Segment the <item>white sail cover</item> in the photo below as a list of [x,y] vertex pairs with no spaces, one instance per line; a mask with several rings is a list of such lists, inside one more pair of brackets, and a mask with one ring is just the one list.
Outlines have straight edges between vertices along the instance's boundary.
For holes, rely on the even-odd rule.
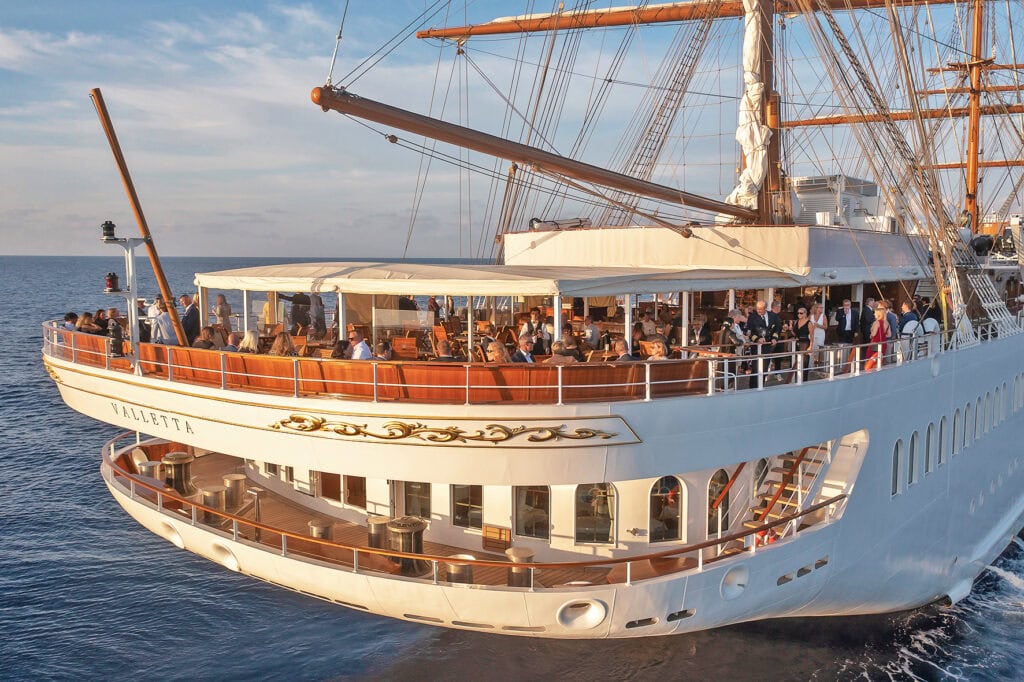
[[760,44],[763,39],[759,6],[758,0],[743,0],[745,12],[745,27],[743,47],[744,93],[740,105],[737,131],[735,137],[744,154],[745,166],[734,189],[725,200],[727,203],[752,209],[758,208],[758,194],[767,173],[767,150],[772,131],[765,125],[762,114],[765,94],[765,87],[760,76],[761,71]]

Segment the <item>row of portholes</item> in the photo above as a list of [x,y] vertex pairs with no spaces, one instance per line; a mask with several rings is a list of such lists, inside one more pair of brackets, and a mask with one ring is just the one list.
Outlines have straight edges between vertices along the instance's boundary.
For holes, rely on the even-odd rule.
[[908,489],[937,468],[945,464],[949,457],[961,454],[976,440],[1006,420],[1008,411],[1015,412],[1024,406],[1024,380],[1021,375],[1014,378],[1012,400],[1005,382],[993,392],[987,392],[984,397],[979,396],[975,402],[968,402],[963,409],[956,409],[953,416],[951,439],[948,429],[948,416],[940,420],[937,434],[934,422],[929,424],[925,433],[923,446],[924,452],[923,467],[919,466],[919,454],[921,449],[920,434],[915,430],[906,444],[901,438],[894,445],[892,463],[891,494],[895,497],[903,491],[903,481],[902,472],[906,473],[906,485]]
[[781,586],[788,583],[792,582],[795,578],[799,578],[809,574],[814,570],[820,569],[827,565],[829,561],[829,557],[827,555],[814,562],[814,564],[805,566],[792,573],[790,573],[780,576],[777,580],[777,586]]

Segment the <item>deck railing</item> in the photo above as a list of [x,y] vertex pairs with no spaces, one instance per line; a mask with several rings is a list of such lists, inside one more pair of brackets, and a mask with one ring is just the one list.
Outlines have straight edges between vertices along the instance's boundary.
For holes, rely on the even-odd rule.
[[[543,586],[536,580],[536,572],[572,569],[600,569],[602,582],[587,585],[567,584],[558,587],[582,589],[598,584],[632,584],[642,580],[674,573],[702,572],[707,564],[725,560],[732,556],[750,556],[773,547],[757,541],[771,529],[789,525],[794,531],[785,536],[787,540],[797,537],[811,527],[837,519],[845,507],[846,494],[837,495],[794,513],[749,529],[701,542],[682,545],[659,551],[612,559],[607,558],[568,562],[546,562],[526,563],[412,553],[347,544],[290,531],[205,505],[180,495],[155,480],[131,474],[118,461],[137,444],[119,447],[119,443],[136,434],[126,431],[103,445],[105,481],[129,496],[132,501],[144,504],[178,520],[186,520],[193,526],[205,526],[207,531],[287,556],[294,555],[339,566],[355,572],[390,575],[395,572],[380,568],[380,560],[411,560],[425,562],[431,566],[429,576],[410,576],[434,584],[448,583],[440,569],[447,565],[467,565],[484,568],[518,569],[529,574],[528,590]],[[516,589],[506,586],[478,582],[468,583],[492,589]],[[723,553],[726,546],[742,547],[741,552]]]
[[[783,342],[784,351],[737,355],[722,353],[711,347],[689,347],[682,349],[686,359],[638,362],[589,362],[560,365],[361,361],[267,356],[142,343],[137,361],[129,356],[127,343],[121,353],[113,353],[110,338],[62,329],[56,321],[44,324],[43,355],[74,363],[182,383],[291,396],[324,396],[373,401],[460,404],[560,404],[641,400],[690,395],[708,395],[745,389],[763,389],[782,384],[793,384],[885,369],[932,357],[949,347],[951,335],[939,332],[900,339],[884,344],[836,345],[810,351],[797,351],[794,340]],[[996,337],[994,324],[976,328],[982,343]]]

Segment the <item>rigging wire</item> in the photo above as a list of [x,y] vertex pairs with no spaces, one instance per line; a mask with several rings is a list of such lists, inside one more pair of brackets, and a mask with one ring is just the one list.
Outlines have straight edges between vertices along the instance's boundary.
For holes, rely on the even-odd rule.
[[331,86],[333,74],[336,63],[338,53],[343,35],[343,31],[349,3],[349,0],[345,0],[341,20],[331,61],[329,72],[326,81],[326,86]]

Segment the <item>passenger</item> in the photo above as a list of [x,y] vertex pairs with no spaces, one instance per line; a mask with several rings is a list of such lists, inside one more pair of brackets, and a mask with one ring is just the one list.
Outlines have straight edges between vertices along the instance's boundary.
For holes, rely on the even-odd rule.
[[386,341],[382,340],[376,343],[374,353],[372,359],[386,361],[391,361],[393,354],[391,344]]
[[515,363],[534,363],[533,350],[536,346],[533,337],[525,334],[519,337],[519,348],[511,357],[511,361]]
[[691,344],[704,346],[711,345],[712,339],[711,328],[707,316],[703,313],[698,313],[691,322],[691,327],[693,331],[693,336],[690,340]]
[[296,357],[297,353],[292,340],[291,335],[287,332],[283,331],[278,333],[268,354],[272,356],[289,357]]
[[650,342],[651,355],[648,358],[649,361],[663,361],[669,359],[667,346],[665,341],[661,338],[657,338]]
[[[912,333],[917,328],[917,324],[920,320],[918,314],[914,309],[911,303],[906,301],[901,304],[901,316],[899,317],[898,328],[901,335],[905,333]],[[907,327],[910,322],[915,322],[908,331]]]
[[811,327],[811,346],[812,352],[820,351],[825,345],[825,338],[827,326],[827,319],[820,303],[814,303],[811,308],[809,318]]
[[[278,294],[278,299],[288,300],[292,303],[291,310],[291,321],[290,332],[297,334],[302,330],[307,330],[310,324],[310,317],[309,310],[311,301],[309,296],[303,292],[298,292],[292,295]],[[277,321],[284,323],[283,319]]]
[[630,337],[634,342],[630,345],[634,348],[639,348],[641,341],[647,341],[647,335],[643,333],[643,323],[633,323],[633,331],[630,335]]
[[564,347],[563,353],[572,357],[578,362],[582,362],[584,358],[575,336],[572,331],[571,327],[567,326],[563,332],[562,339],[562,343]]
[[260,352],[259,347],[259,336],[255,330],[247,330],[245,333],[243,338],[237,349],[239,353],[246,353],[255,354]]
[[577,359],[571,354],[566,351],[564,342],[560,341],[556,341],[552,343],[552,356],[544,361],[545,364],[569,364],[576,363]]
[[178,299],[184,309],[180,322],[185,333],[188,345],[191,345],[199,335],[200,329],[199,311],[197,307],[190,296],[186,294],[182,294]]
[[80,316],[78,318],[76,322],[76,331],[94,334],[104,334],[105,330],[95,323],[93,314],[87,311]]
[[507,348],[501,343],[497,341],[492,341],[488,346],[485,354],[488,362],[505,364],[514,362],[508,352]]
[[64,316],[63,328],[70,331],[75,331],[77,328],[77,322],[79,317],[76,313],[72,312],[67,312]]
[[856,318],[857,315],[853,309],[850,299],[844,299],[841,308],[835,313],[836,325],[836,331],[837,337],[841,343],[848,344],[853,344],[856,331],[858,326]]
[[627,345],[624,339],[617,339],[614,344],[614,352],[616,356],[613,361],[620,362],[626,361],[628,362],[635,361],[636,357],[630,353]]
[[217,348],[214,339],[214,331],[212,326],[204,326],[200,331],[199,335],[195,340],[192,345],[193,348],[212,350]]
[[356,360],[368,360],[372,359],[372,354],[368,345],[365,341],[360,331],[354,330],[348,333],[348,339],[351,345],[351,359]]
[[588,350],[599,349],[600,329],[593,321],[592,317],[588,315],[583,319],[582,338],[583,342],[589,347]]
[[101,308],[96,310],[94,314],[94,323],[101,327],[105,332],[107,328],[107,321],[106,310]]
[[351,346],[348,340],[338,340],[333,347],[331,354],[331,359],[351,359]]
[[242,333],[235,331],[228,334],[227,343],[221,350],[225,352],[239,352],[239,345],[242,341],[244,337]]
[[[881,366],[881,358],[885,356],[887,348],[887,342],[891,336],[891,331],[887,317],[887,307],[885,302],[878,302],[874,309],[875,321],[872,328],[869,340],[871,345],[867,347],[865,370],[869,370]],[[881,355],[878,354],[881,348]]]
[[217,294],[215,303],[211,310],[211,312],[218,322],[224,329],[225,333],[230,333],[232,330],[230,317],[232,313],[232,309],[226,300],[226,297],[222,294]]
[[803,352],[809,350],[811,343],[811,338],[812,326],[805,307],[801,306],[797,309],[797,318],[794,322],[793,327],[793,333],[797,341],[796,347],[797,351]]
[[894,311],[894,307],[889,301],[883,301],[886,309],[886,317],[889,328],[890,335],[889,340],[895,339],[899,332],[899,318]]
[[431,359],[432,361],[445,362],[456,362],[457,360],[452,354],[451,344],[447,339],[443,339],[437,342],[437,356]]
[[325,309],[322,297],[316,293],[312,293],[310,296],[309,315],[310,319],[310,328],[319,338],[326,334]]
[[177,338],[172,321],[165,302],[161,298],[155,301],[158,313],[151,321],[152,329],[151,336],[151,340],[155,343],[167,345],[177,345]]
[[484,326],[481,340],[480,340],[479,345],[486,363],[487,359],[487,352],[490,344],[496,340],[494,326],[493,324],[489,323]]
[[643,334],[644,340],[648,337],[652,336],[657,333],[656,324],[649,312],[645,310],[641,315],[639,323]]

